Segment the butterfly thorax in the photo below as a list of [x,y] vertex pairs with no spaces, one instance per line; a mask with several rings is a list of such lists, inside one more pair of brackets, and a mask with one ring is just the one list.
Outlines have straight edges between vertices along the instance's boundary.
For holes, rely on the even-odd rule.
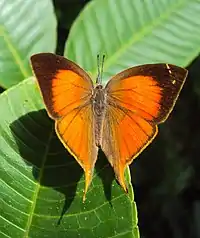
[[92,98],[92,102],[94,115],[94,119],[95,125],[94,123],[95,131],[95,142],[97,146],[100,146],[102,137],[102,129],[103,121],[105,116],[106,104],[106,97],[105,90],[102,85],[97,85],[94,90],[94,92]]

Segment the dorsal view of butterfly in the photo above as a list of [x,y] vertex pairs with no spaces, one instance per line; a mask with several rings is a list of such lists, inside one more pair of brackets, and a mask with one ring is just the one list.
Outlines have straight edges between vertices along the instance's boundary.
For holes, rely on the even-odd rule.
[[95,84],[85,71],[75,63],[61,56],[50,53],[42,53],[31,56],[31,62],[32,68],[38,82],[39,86],[48,114],[55,122],[55,129],[58,136],[62,143],[77,161],[83,169],[85,174],[85,185],[84,200],[87,191],[92,179],[93,172],[97,158],[99,148],[101,148],[114,170],[116,178],[123,189],[127,192],[127,187],[124,174],[126,168],[152,141],[155,137],[158,131],[157,126],[167,119],[174,106],[187,76],[187,70],[177,66],[169,64],[149,64],[132,67],[121,72],[112,77],[103,88],[102,81],[103,61],[100,68],[100,61],[98,56],[98,74]]

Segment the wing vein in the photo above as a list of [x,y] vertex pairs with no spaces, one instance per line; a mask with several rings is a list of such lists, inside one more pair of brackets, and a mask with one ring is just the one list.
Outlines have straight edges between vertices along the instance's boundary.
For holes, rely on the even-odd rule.
[[[147,112],[144,110],[140,108],[139,108],[134,105],[124,102],[121,100],[115,97],[111,96],[115,101],[118,101],[126,105],[128,105],[140,110],[141,111],[142,111],[152,117],[155,117],[153,115],[148,112]],[[115,105],[113,104],[108,104],[116,108],[123,108],[131,112],[132,113],[134,113],[138,115],[139,116],[140,116],[138,112],[137,114],[137,111],[132,112],[131,110],[127,109],[122,106],[118,105],[120,104]],[[123,111],[125,112],[124,109]],[[141,103],[140,105],[142,105]]]
[[[73,121],[80,112],[86,105],[83,106],[79,108],[79,109],[75,114],[68,124],[64,131],[61,135],[63,136],[66,132],[69,127]],[[73,111],[77,109],[78,108],[74,109],[73,110]],[[62,121],[64,118],[63,116],[63,118]]]
[[[53,85],[52,84],[52,88],[57,88],[62,87],[67,85],[68,87],[69,85],[69,83],[69,82],[65,83],[62,83],[58,85],[59,84]],[[70,83],[72,85],[75,87],[83,89],[86,91],[88,91],[88,89],[79,85],[72,83]],[[68,89],[65,91],[70,90],[72,89]],[[58,79],[61,80],[63,79]]]
[[[62,92],[62,93],[66,93],[68,91],[72,91],[72,89],[68,88],[70,89],[67,89],[63,91]],[[54,97],[59,96],[61,92],[59,91],[56,95],[54,92]],[[56,89],[60,87],[57,86],[53,86],[52,89],[53,87],[52,92],[55,87]],[[63,85],[59,85],[62,86],[63,88]],[[89,96],[89,93],[88,94]]]
[[[67,107],[72,105],[80,101],[81,100],[86,99],[88,96],[89,95],[85,96],[81,98],[80,98],[77,100],[69,104],[68,104],[59,110],[58,113],[67,108]],[[83,107],[88,105],[90,103],[88,102],[86,103],[81,106],[78,107]],[[55,100],[51,101],[54,102],[56,101],[56,97]],[[78,108],[77,106],[76,108],[72,109],[74,110]]]
[[[129,148],[125,138],[122,136],[124,143],[126,146],[127,150],[130,156],[131,154]],[[133,136],[129,133],[129,134],[131,137]],[[131,156],[131,157],[132,157],[133,156]],[[129,159],[130,159],[130,158],[129,157]]]
[[[146,98],[157,104],[161,105],[161,104],[149,97],[148,96],[147,92],[145,95]],[[132,91],[140,96],[142,96],[143,98],[144,95],[140,93],[139,92],[132,89],[130,90]],[[157,94],[159,95],[158,92]],[[112,96],[111,94],[110,96]],[[115,96],[115,98],[116,98],[116,97]]]
[[[126,108],[120,107],[122,106],[118,107],[115,107],[112,105],[109,106],[116,108],[120,110],[127,116],[135,123],[137,124],[140,129],[141,127],[141,129],[144,133],[144,135],[145,133],[147,137],[149,137],[147,133],[146,134],[146,130],[145,132],[144,129],[129,115],[134,113],[132,111],[128,109],[124,110]],[[153,126],[150,121],[147,121],[147,120],[143,118],[144,120],[152,126]],[[128,110],[129,113],[127,113]],[[133,129],[132,126],[131,128]]]

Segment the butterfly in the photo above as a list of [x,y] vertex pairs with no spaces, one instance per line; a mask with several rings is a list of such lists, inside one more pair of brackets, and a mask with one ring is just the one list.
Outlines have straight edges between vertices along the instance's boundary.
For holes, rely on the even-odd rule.
[[62,143],[73,156],[84,170],[85,176],[85,186],[84,199],[89,186],[91,182],[95,164],[97,157],[99,148],[101,148],[114,170],[116,178],[123,189],[127,192],[127,187],[124,174],[126,168],[152,141],[155,137],[158,131],[157,125],[165,121],[172,110],[185,81],[188,73],[186,69],[170,64],[149,64],[133,67],[125,70],[112,77],[104,87],[101,83],[103,67],[103,63],[100,71],[100,61],[98,56],[98,74],[95,84],[83,69],[73,62],[61,56],[50,53],[42,53],[31,56],[31,63],[33,71],[37,79],[39,86],[48,114],[55,122],[55,129],[58,136]]

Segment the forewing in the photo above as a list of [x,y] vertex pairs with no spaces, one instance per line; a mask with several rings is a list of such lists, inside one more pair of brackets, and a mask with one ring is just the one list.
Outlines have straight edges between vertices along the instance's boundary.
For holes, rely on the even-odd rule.
[[105,89],[107,96],[107,108],[103,128],[103,132],[102,149],[113,167],[117,178],[124,190],[126,190],[126,186],[124,178],[124,170],[139,154],[153,139],[157,133],[157,124],[163,122],[167,118],[173,107],[187,75],[187,71],[186,70],[176,66],[163,64],[154,64],[135,67],[120,73],[110,80]]
[[109,101],[115,101],[119,105],[126,108],[142,117],[148,121],[150,121],[154,124],[158,124],[166,120],[174,105],[181,89],[185,81],[187,74],[187,70],[174,65],[164,64],[148,64],[150,65],[137,66],[124,71],[120,73],[114,77],[110,80],[106,87],[106,91],[108,95]]
[[34,73],[38,81],[39,86],[47,109],[49,116],[53,118],[53,119],[57,119],[65,115],[72,110],[77,107],[86,103],[90,98],[92,93],[93,87],[92,81],[85,71],[73,62],[61,56],[56,55],[51,53],[42,53],[31,56],[31,62]]
[[93,84],[86,72],[74,63],[63,57],[49,53],[43,53],[41,54],[33,55],[31,58],[32,67],[36,77],[48,112],[49,116],[56,121],[55,125],[57,134],[63,144],[75,158],[84,170],[85,172],[85,194],[91,181],[93,170],[97,157],[97,148],[94,141],[94,120],[90,101],[93,90]]

